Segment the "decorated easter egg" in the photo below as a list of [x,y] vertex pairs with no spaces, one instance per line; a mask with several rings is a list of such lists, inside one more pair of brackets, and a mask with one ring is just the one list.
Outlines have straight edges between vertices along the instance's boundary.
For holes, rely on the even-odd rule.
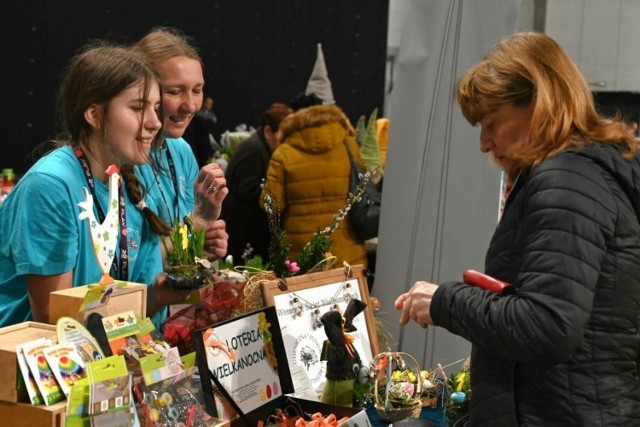
[[266,386],[266,390],[267,398],[269,398],[270,399],[272,394],[272,390],[270,385],[268,385]]
[[413,397],[414,392],[415,388],[413,383],[405,381],[393,384],[389,390],[389,397],[394,400],[402,402],[409,402]]
[[457,405],[463,404],[466,400],[466,395],[464,392],[460,391],[456,391],[456,392],[451,393],[450,400],[455,404],[459,404]]

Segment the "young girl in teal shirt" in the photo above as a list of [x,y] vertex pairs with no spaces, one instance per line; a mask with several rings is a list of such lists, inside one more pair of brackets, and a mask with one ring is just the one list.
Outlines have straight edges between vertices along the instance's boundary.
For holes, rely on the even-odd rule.
[[57,290],[99,282],[102,272],[95,255],[87,221],[78,219],[81,209],[77,204],[84,201],[84,187],[93,195],[95,217],[100,220],[108,210],[108,194],[106,169],[111,165],[119,166],[122,183],[119,193],[119,241],[111,275],[115,279],[149,284],[147,314],[151,316],[168,304],[183,302],[187,293],[166,289],[164,276],[157,276],[162,270],[159,235],[168,232],[168,227],[154,214],[159,208],[142,198],[143,190],[133,171],[133,165],[147,163],[151,146],[162,127],[157,112],[162,104],[157,74],[142,56],[126,48],[102,44],[86,48],[72,60],[61,86],[60,103],[62,120],[68,139],[57,141],[60,146],[39,160],[24,176],[0,208],[0,327],[28,320],[48,322],[49,294]]

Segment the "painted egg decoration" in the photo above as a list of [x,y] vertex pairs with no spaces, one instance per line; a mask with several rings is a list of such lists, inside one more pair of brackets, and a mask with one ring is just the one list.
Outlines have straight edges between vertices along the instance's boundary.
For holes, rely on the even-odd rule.
[[451,393],[450,400],[455,404],[459,404],[457,405],[463,404],[466,400],[466,395],[464,392],[460,391],[456,391],[456,392]]
[[389,396],[391,399],[405,403],[409,402],[413,397],[414,392],[415,388],[414,384],[410,382],[399,382],[391,386],[389,390]]

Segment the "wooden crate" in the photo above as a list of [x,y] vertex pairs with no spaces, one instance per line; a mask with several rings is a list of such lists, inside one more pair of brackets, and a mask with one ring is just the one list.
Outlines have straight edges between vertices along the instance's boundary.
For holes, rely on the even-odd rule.
[[74,318],[84,324],[86,317],[91,313],[98,313],[103,316],[109,316],[131,310],[142,318],[146,318],[147,290],[147,285],[131,282],[125,282],[126,285],[115,289],[107,304],[80,313],[79,310],[84,299],[88,289],[88,285],[76,287],[50,293],[49,323],[55,324],[60,317],[66,316]]
[[0,420],[4,420],[1,425],[11,425],[11,427],[64,427],[66,416],[66,400],[48,407],[43,405],[35,406],[29,403],[18,403],[0,402]]
[[18,390],[17,385],[21,375],[17,361],[16,352],[16,345],[28,342],[42,337],[51,339],[55,343],[57,343],[56,331],[54,326],[42,323],[32,322],[26,322],[1,328],[0,329],[0,400],[8,402],[29,402],[28,396],[24,388]]

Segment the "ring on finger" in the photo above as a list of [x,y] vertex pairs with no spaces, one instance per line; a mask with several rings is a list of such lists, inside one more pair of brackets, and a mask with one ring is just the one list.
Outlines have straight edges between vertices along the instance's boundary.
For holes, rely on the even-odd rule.
[[214,193],[218,191],[218,187],[213,183],[211,183],[208,187],[208,192],[212,192]]

